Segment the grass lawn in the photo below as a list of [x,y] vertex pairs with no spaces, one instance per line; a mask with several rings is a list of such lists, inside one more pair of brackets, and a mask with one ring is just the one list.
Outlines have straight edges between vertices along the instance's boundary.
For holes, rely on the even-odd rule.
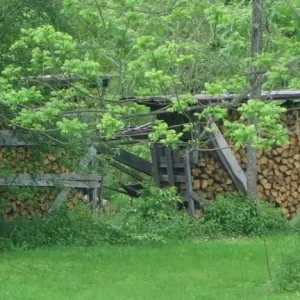
[[[108,246],[88,248],[57,248],[24,252],[15,252],[0,254],[0,299],[19,300],[82,300],[86,299],[93,300],[153,300],[168,299],[172,300],[215,299],[221,300],[248,299],[281,299],[300,299],[300,295],[292,294],[277,294],[268,287],[268,275],[265,261],[263,244],[261,240],[247,240],[179,242],[156,246]],[[280,251],[298,243],[298,237],[270,237],[268,243],[271,257],[275,258],[280,256]]]

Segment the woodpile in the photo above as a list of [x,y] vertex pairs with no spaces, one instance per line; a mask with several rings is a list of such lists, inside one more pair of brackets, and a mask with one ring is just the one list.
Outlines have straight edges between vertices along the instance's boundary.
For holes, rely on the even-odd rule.
[[[7,220],[12,220],[19,216],[23,216],[32,217],[36,215],[42,215],[47,213],[56,197],[58,192],[55,188],[43,187],[17,187],[9,188],[9,192],[6,187],[1,187],[1,197],[0,201],[1,205],[1,212]],[[68,196],[67,204],[69,209],[73,210],[81,206],[83,202],[84,195],[79,191],[73,190]]]
[[[258,195],[260,200],[266,200],[274,202],[281,206],[284,214],[287,218],[291,218],[300,208],[300,133],[299,112],[297,110],[283,117],[283,121],[287,126],[290,132],[289,136],[290,144],[280,146],[267,149],[258,149],[257,159],[258,165]],[[208,199],[213,199],[218,194],[226,192],[236,192],[236,189],[226,170],[225,170],[214,152],[208,151],[201,154],[202,157],[199,162],[197,167],[192,170],[192,174],[194,177],[194,190],[201,193]],[[241,166],[246,172],[246,150],[243,148],[234,148],[233,146],[232,150]],[[181,185],[181,189],[185,189],[185,185]]]
[[[71,151],[53,149],[48,152],[40,147],[12,146],[0,147],[0,169],[3,175],[11,173],[20,174],[25,173],[33,175],[52,174],[65,174],[75,171],[74,167],[80,162],[80,157]],[[18,216],[27,216],[42,215],[48,211],[59,192],[55,187],[32,187],[0,186],[0,211],[9,221]],[[75,209],[83,203],[84,196],[79,190],[74,190],[68,194],[67,206],[71,209]]]
[[[284,145],[271,149],[259,150],[257,155],[258,169],[258,198],[262,200],[269,200],[277,203],[281,206],[286,217],[290,218],[295,214],[300,203],[300,139],[294,134],[290,134],[290,144]],[[235,154],[242,167],[246,170],[246,153],[245,149],[234,149]]]
[[52,153],[41,153],[39,148],[19,146],[14,147],[0,147],[0,170],[12,170],[16,173],[42,174],[49,173],[59,174],[64,173],[69,173],[73,171],[71,166],[79,162],[79,161],[74,154],[66,152],[62,152],[58,154]]
[[[192,169],[192,174],[194,178],[193,185],[193,190],[197,193],[199,193],[205,197],[206,199],[211,200],[215,198],[217,194],[228,192],[236,192],[235,187],[227,172],[223,167],[214,152],[206,152],[201,154],[201,158],[197,166]],[[185,184],[182,184],[180,189],[185,190],[186,188]]]

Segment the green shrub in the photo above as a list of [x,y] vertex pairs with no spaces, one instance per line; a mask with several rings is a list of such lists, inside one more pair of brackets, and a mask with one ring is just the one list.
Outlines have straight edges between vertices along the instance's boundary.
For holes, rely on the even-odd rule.
[[81,214],[77,212],[71,212],[66,210],[62,210],[58,213],[54,213],[43,216],[37,216],[31,219],[23,217],[20,217],[10,222],[1,221],[2,225],[7,230],[2,230],[1,238],[4,240],[9,240],[12,245],[26,249],[30,248],[54,246],[55,245],[64,245],[87,246],[94,245],[102,242],[109,243],[119,243],[128,241],[128,234],[120,227],[105,223],[99,217],[95,217],[91,215]]
[[146,241],[163,242],[169,239],[178,240],[202,238],[217,238],[223,235],[229,236],[259,234],[265,233],[283,228],[285,222],[279,211],[269,204],[264,202],[260,203],[259,212],[254,201],[246,201],[241,197],[226,195],[218,197],[217,201],[208,207],[205,218],[199,219],[193,218],[186,213],[177,209],[176,205],[179,200],[174,189],[161,189],[150,187],[138,201],[134,207],[126,208],[115,214],[103,214],[96,216],[91,215],[87,210],[70,211],[65,207],[58,212],[42,216],[36,216],[32,218],[21,217],[13,221],[7,222],[0,218],[0,250],[8,250],[14,247],[20,247],[24,249],[60,245],[89,246],[104,243],[116,244],[141,242]]
[[259,235],[273,231],[280,230],[284,227],[285,221],[280,210],[275,208],[272,204],[261,200],[257,206],[257,201],[251,200],[247,200],[243,197],[230,194],[225,194],[218,197],[214,203],[209,206],[206,212],[206,220],[211,222],[212,221],[216,222],[220,226],[223,233],[229,235]]

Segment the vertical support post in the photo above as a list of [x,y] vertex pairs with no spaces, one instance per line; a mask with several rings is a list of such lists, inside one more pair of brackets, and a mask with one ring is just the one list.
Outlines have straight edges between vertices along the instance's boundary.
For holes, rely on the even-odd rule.
[[104,182],[104,176],[101,176],[101,181],[100,188],[98,188],[98,198],[100,202],[100,204],[102,211],[104,210],[103,207],[103,198]]
[[174,176],[173,163],[172,156],[172,152],[171,148],[167,147],[166,148],[166,162],[167,168],[168,180],[169,186],[174,186],[175,184]]
[[160,186],[160,182],[159,165],[159,161],[158,148],[158,144],[155,143],[153,146],[152,151],[152,175],[155,185],[159,187]]
[[[59,209],[62,204],[67,198],[68,194],[71,190],[71,188],[64,188],[57,196],[49,211],[50,212],[54,211]],[[96,149],[92,146],[91,146],[85,156],[81,159],[80,164],[79,163],[80,168],[87,168],[87,167],[91,161],[95,157],[97,153]]]
[[184,156],[184,166],[185,170],[186,186],[186,190],[185,197],[188,203],[188,207],[190,215],[194,216],[195,214],[195,209],[193,196],[192,181],[191,177],[190,160],[190,155],[188,149],[186,149],[186,152]]
[[[92,210],[93,214],[96,214],[97,211],[98,201],[101,201],[101,199],[98,199],[98,188],[93,188],[92,193],[92,200],[91,198]],[[97,172],[98,170],[98,162],[96,154],[92,159],[92,161],[91,163],[93,172]]]

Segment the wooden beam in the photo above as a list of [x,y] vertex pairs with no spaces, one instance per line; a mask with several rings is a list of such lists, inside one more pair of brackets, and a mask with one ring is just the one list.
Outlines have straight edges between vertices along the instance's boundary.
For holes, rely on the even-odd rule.
[[239,164],[237,160],[230,147],[215,123],[211,123],[211,127],[214,131],[210,133],[211,140],[214,147],[219,149],[216,152],[226,170],[227,170],[229,174],[236,186],[239,191],[246,194],[247,188],[247,181],[246,176],[243,170]]
[[35,135],[31,133],[31,135],[28,131],[12,130],[0,130],[0,146],[30,146],[38,144],[33,140],[37,137]]
[[154,180],[155,185],[159,187],[160,185],[160,174],[159,165],[159,161],[161,157],[159,157],[158,150],[158,144],[154,143],[154,144],[151,150],[152,160],[152,169],[151,171],[153,180]]
[[191,171],[190,166],[189,152],[187,148],[184,158],[185,171],[186,189],[185,196],[186,200],[188,203],[188,208],[190,215],[194,216],[195,214],[195,208],[193,196],[192,181]]
[[103,147],[100,146],[96,147],[98,153],[110,155],[112,155],[112,158],[118,162],[136,170],[147,175],[151,176],[152,174],[152,167],[151,162],[148,161],[139,157],[138,156],[131,153],[122,149],[120,149],[119,154],[114,155],[112,151],[110,149]]
[[27,174],[12,174],[0,177],[0,185],[3,186],[45,186],[43,187],[52,186],[57,186],[74,187],[87,188],[96,187],[100,186],[101,176],[97,175],[88,175],[66,174],[47,174],[39,175],[35,176]]
[[168,182],[170,186],[174,186],[175,185],[174,176],[173,166],[172,155],[172,151],[170,147],[166,147],[165,149],[166,155],[167,166]]
[[[166,170],[167,166],[167,163],[165,162],[166,160],[164,159],[162,160],[160,160],[159,167],[161,168],[165,168]],[[182,169],[184,168],[184,164],[182,163],[173,163],[172,166],[173,164],[173,168],[178,168],[178,169],[182,168]]]
[[203,208],[207,207],[206,206],[206,202],[205,199],[197,194],[193,191],[192,192],[192,197],[194,201],[198,202],[199,205]]
[[[53,210],[58,210],[62,204],[66,199],[68,194],[71,190],[71,188],[70,187],[66,187],[58,194],[49,211],[50,212],[55,211]],[[81,160],[79,164],[79,167],[84,169],[88,167],[88,166],[97,154],[97,153],[96,149],[92,146],[90,146],[89,150]]]
[[133,171],[128,169],[119,163],[115,162],[111,162],[110,165],[116,168],[124,173],[125,173],[135,179],[139,181],[143,181],[144,179],[143,177],[138,174],[133,173]]
[[[300,90],[278,90],[276,91],[263,91],[261,97],[262,100],[300,100]],[[154,105],[158,106],[163,107],[171,103],[171,99],[175,97],[175,95],[166,95],[168,96],[161,95],[156,96],[149,96],[142,98],[136,98],[135,101],[136,102],[147,105]],[[200,102],[207,102],[207,104],[211,102],[231,101],[240,95],[232,94],[211,95],[205,94],[196,94],[191,97]],[[241,99],[241,101],[246,101],[250,99],[250,93]]]
[[[185,175],[174,175],[174,182],[177,183],[186,183],[186,180]],[[159,175],[160,181],[161,182],[169,183],[169,179],[168,175]],[[193,180],[193,177],[190,178]]]

